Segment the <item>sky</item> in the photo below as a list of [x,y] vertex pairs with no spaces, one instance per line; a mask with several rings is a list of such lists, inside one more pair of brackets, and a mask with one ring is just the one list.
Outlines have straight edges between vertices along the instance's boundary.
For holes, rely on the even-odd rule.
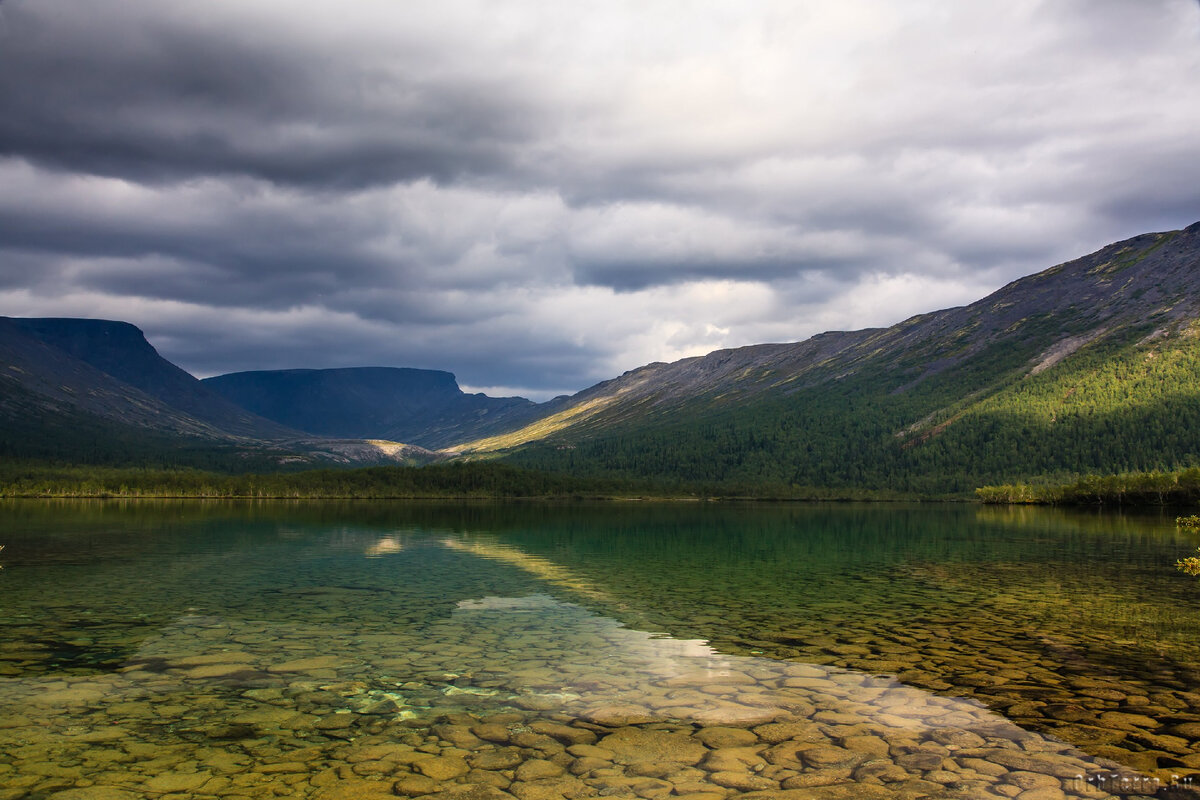
[[200,377],[241,370],[382,365],[450,370],[466,390],[543,399],[575,391],[639,366],[752,343],[801,340],[821,331],[889,325],[918,313],[971,302],[1015,279],[1141,232],[1179,229],[1200,219],[1200,4],[1195,0],[611,0],[602,3],[573,0],[357,0],[341,4],[272,0],[104,0],[0,0],[0,315],[96,317],[134,322],[163,355]]

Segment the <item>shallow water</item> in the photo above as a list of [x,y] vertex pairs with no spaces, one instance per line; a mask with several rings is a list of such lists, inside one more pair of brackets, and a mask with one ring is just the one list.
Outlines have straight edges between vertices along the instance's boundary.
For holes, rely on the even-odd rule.
[[687,797],[837,798],[1190,796],[1189,776],[1200,782],[1200,586],[1171,567],[1197,544],[1168,518],[931,506],[642,504],[570,505],[307,503],[9,502],[0,510],[0,799],[116,800],[140,797],[488,798]]

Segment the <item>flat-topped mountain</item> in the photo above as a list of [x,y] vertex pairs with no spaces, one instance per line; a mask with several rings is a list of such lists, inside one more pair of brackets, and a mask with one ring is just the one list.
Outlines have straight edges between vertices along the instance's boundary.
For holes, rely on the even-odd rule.
[[460,389],[454,375],[448,372],[405,368],[363,367],[359,368],[285,370],[240,372],[204,379],[204,385],[233,403],[278,423],[317,435],[347,438],[372,438],[406,442],[432,449],[510,429],[536,417],[538,405],[521,397],[494,398],[481,394],[466,394]]

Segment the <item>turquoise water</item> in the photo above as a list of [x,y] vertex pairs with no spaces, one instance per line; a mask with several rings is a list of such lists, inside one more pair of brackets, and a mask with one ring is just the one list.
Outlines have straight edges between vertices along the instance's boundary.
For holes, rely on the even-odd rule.
[[1092,797],[1180,792],[1200,769],[1200,587],[1171,566],[1197,544],[1168,518],[967,506],[646,504],[556,505],[327,503],[31,502],[0,505],[0,798],[22,798],[427,796],[436,798],[723,797]]

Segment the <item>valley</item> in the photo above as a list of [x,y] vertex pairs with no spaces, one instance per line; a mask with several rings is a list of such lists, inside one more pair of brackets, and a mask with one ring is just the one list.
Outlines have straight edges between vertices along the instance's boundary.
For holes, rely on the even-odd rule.
[[1200,229],[1200,222],[1183,230],[1140,235],[1016,281],[970,305],[922,314],[887,328],[825,333],[800,342],[734,348],[673,362],[648,364],[569,396],[542,403],[463,392],[450,372],[380,367],[242,372],[198,380],[161,357],[129,323],[74,319],[0,319],[0,451],[7,459],[116,467],[195,468],[237,473],[391,464],[413,466],[446,461],[500,461],[526,470],[646,489],[756,496],[822,496],[863,493],[879,496],[966,497],[982,484],[1064,482],[1087,475],[1180,470],[1200,463]]

